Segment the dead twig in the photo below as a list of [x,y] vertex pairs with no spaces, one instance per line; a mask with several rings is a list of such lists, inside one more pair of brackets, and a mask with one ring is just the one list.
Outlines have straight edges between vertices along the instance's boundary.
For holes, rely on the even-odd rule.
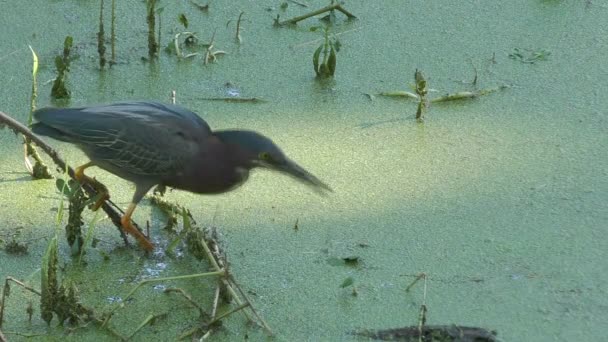
[[[26,284],[8,275],[5,280],[5,284],[2,293],[2,298],[0,302],[0,327],[2,326],[4,315],[4,309],[6,304],[6,300],[10,293],[10,286],[9,282],[13,282],[25,289],[41,297],[41,292]],[[2,337],[4,336],[0,336],[0,338]]]
[[263,103],[268,102],[265,100],[260,98],[254,97],[245,98],[239,97],[211,97],[207,98],[198,98],[199,100],[210,101],[220,101],[236,103],[247,103],[245,102],[254,103]]
[[356,16],[347,10],[340,4],[335,3],[330,5],[329,5],[320,9],[310,12],[306,14],[289,19],[284,21],[278,22],[278,26],[284,26],[290,24],[297,24],[298,22],[317,15],[330,11],[337,10],[341,12],[346,15],[350,19],[356,19]]

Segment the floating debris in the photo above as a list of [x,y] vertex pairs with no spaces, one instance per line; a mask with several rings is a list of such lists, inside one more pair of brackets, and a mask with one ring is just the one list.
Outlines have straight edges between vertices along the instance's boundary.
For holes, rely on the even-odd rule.
[[381,330],[366,330],[350,333],[353,335],[365,337],[375,340],[390,341],[408,341],[412,342],[425,341],[442,341],[465,342],[493,342],[497,341],[497,333],[494,331],[489,331],[482,328],[451,325],[428,325],[422,327],[422,336],[420,333],[419,326],[411,326],[400,328]]
[[551,55],[551,52],[543,49],[537,51],[529,49],[523,49],[515,48],[512,53],[508,54],[509,58],[513,59],[525,64],[534,64],[541,61],[547,61],[549,56]]

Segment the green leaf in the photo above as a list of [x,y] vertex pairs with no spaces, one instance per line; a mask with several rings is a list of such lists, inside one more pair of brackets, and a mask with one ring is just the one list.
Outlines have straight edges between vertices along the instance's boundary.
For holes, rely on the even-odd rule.
[[187,29],[188,27],[188,20],[186,16],[183,13],[179,15],[178,19],[181,24]]
[[340,286],[341,288],[345,288],[354,284],[354,279],[351,277],[349,277],[345,279]]
[[70,189],[67,183],[61,178],[57,178],[56,181],[56,187],[59,191],[62,194],[67,197],[68,197],[72,194],[71,193]]
[[73,44],[73,38],[70,36],[66,36],[65,40],[64,41],[64,50],[70,50]]
[[336,53],[334,48],[332,43],[332,45],[330,45],[330,52],[327,64],[328,68],[329,75],[333,76],[335,72],[336,66]]
[[316,50],[313,55],[313,66],[316,74],[319,75],[319,60],[320,54],[323,48],[323,45],[320,45]]

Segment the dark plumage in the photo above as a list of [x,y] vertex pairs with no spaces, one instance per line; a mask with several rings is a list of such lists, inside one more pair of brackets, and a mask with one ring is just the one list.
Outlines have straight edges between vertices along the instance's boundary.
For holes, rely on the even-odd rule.
[[[292,161],[268,138],[254,131],[238,130],[212,131],[206,122],[196,114],[182,107],[154,102],[122,102],[108,105],[76,108],[43,108],[33,113],[37,121],[32,127],[33,133],[76,144],[92,161],[76,169],[77,177],[84,177],[83,171],[87,167],[95,165],[135,184],[136,189],[132,202],[123,219],[123,228],[137,236],[130,222],[130,217],[136,205],[153,186],[158,184],[198,193],[215,194],[232,190],[246,181],[250,170],[256,167],[263,167],[288,174],[320,191],[332,191],[329,187],[313,175]],[[153,245],[142,242],[143,235],[137,238],[148,250]]]

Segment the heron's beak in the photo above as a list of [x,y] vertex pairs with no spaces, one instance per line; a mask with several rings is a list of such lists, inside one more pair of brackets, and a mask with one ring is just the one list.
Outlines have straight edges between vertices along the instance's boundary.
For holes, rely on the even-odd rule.
[[286,161],[279,164],[272,164],[271,169],[285,173],[291,176],[305,184],[309,186],[319,194],[324,195],[328,192],[334,192],[330,187],[315,176],[296,163],[288,159]]

